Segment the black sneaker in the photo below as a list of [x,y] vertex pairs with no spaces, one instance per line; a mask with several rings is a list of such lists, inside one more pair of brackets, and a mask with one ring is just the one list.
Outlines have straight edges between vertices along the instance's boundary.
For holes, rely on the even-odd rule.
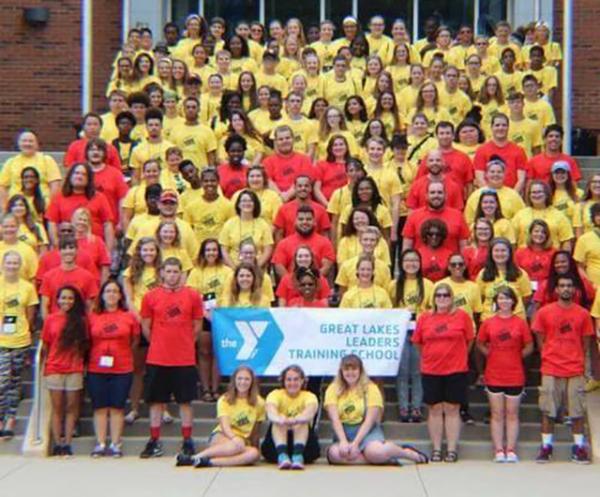
[[541,445],[540,449],[536,458],[536,462],[539,463],[547,463],[551,461],[553,454],[553,449],[552,445]]
[[185,438],[182,444],[181,451],[182,454],[192,456],[196,453],[195,449],[195,445],[193,439],[191,438]]
[[62,454],[62,446],[60,445],[55,444],[52,449],[51,456],[61,456]]
[[201,457],[195,456],[197,457],[193,457],[193,464],[195,468],[210,467],[211,465],[210,459],[206,457]]
[[190,466],[194,465],[194,459],[192,455],[185,454],[183,453],[178,453],[176,457],[176,465],[177,467]]
[[71,445],[66,444],[62,446],[61,455],[67,457],[72,457],[73,455],[73,453]]
[[140,458],[150,458],[159,457],[163,455],[164,453],[162,445],[158,440],[154,439],[150,439],[147,443],[144,449],[140,455]]
[[590,459],[587,448],[584,446],[573,445],[571,452],[571,461],[580,464],[590,464]]
[[461,418],[462,422],[466,424],[467,425],[474,425],[475,421],[470,412],[466,410],[461,410],[460,413]]

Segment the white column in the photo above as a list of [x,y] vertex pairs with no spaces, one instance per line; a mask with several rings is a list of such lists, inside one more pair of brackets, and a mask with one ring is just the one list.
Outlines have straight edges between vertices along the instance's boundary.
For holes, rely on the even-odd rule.
[[82,5],[82,11],[81,34],[82,41],[81,46],[82,51],[81,80],[82,91],[81,94],[81,109],[83,114],[91,111],[92,105],[92,47],[93,43],[92,36],[92,22],[93,0],[83,0]]
[[325,10],[325,0],[319,0],[319,14],[320,20],[321,22],[325,20],[326,16]]
[[265,0],[259,0],[259,20],[264,26],[265,22]]
[[412,29],[413,43],[417,41],[419,38],[419,0],[413,0],[413,25]]
[[540,20],[542,16],[542,4],[541,0],[534,0],[534,19],[536,22]]
[[562,64],[563,87],[562,96],[562,124],[564,131],[563,148],[565,153],[570,154],[572,147],[571,141],[572,119],[572,81],[573,51],[573,12],[574,4],[573,0],[563,0],[563,50],[564,54]]
[[125,43],[127,40],[128,32],[130,28],[131,4],[130,0],[123,0],[122,7],[122,43]]
[[479,0],[474,0],[474,5],[473,26],[473,33],[478,36],[478,29],[480,13],[480,4]]
[[358,0],[352,0],[352,15],[357,18],[358,18]]
[[204,16],[204,0],[198,0],[198,14],[202,16]]

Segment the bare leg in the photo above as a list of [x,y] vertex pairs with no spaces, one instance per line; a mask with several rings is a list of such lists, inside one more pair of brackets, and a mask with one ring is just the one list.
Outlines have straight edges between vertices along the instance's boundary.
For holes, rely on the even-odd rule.
[[302,424],[300,425],[296,425],[292,428],[294,444],[301,444],[305,445],[308,439],[309,431],[308,424]]
[[138,413],[143,390],[143,379],[145,371],[145,366],[147,351],[147,347],[136,347],[134,351],[134,371],[132,384],[130,392],[131,410]]
[[203,391],[207,391],[211,389],[211,379],[212,349],[212,343],[211,336],[209,331],[203,330],[200,335],[199,346],[200,354],[198,368]]
[[399,446],[390,442],[371,442],[365,447],[364,454],[366,460],[371,464],[388,464],[399,458],[417,461],[417,454],[412,451],[403,449]]
[[214,466],[220,466],[224,467],[229,466],[240,466],[251,465],[257,462],[260,458],[260,454],[257,448],[253,447],[245,447],[243,452],[233,456],[227,457],[221,457],[211,458],[211,464]]
[[433,448],[433,450],[441,450],[444,426],[444,410],[443,403],[438,403],[429,406],[428,420],[427,421],[429,433]]
[[282,445],[287,445],[287,439],[288,427],[278,424],[273,423],[271,426],[271,432],[273,440],[275,447]]
[[93,414],[94,420],[94,425],[97,442],[100,444],[106,444],[108,422],[108,418],[109,408],[102,408],[100,409],[96,409]]
[[443,403],[444,417],[444,424],[446,435],[448,451],[456,451],[460,434],[461,426],[461,420],[459,410],[461,405],[457,404]]
[[490,425],[491,435],[494,446],[496,452],[504,450],[504,434],[505,412],[505,397],[503,393],[488,393],[488,397],[491,413]]
[[81,395],[81,390],[75,391],[66,391],[66,405],[65,428],[65,444],[70,445],[72,441],[72,436],[74,428],[79,416],[80,401]]
[[521,401],[520,396],[506,397],[506,430],[507,450],[511,451],[515,451],[519,433],[519,409]]
[[161,425],[163,412],[165,408],[165,404],[161,403],[154,403],[150,405],[150,428],[160,428]]
[[117,444],[121,443],[122,434],[124,426],[124,410],[120,409],[111,408],[109,411],[110,419],[110,425],[111,439],[112,443]]
[[[551,418],[546,415],[542,415],[542,424],[541,428],[542,434],[552,434],[554,431],[554,419]],[[576,425],[573,425],[573,429],[574,427]]]
[[62,437],[63,420],[64,412],[64,392],[60,390],[50,390],[50,394],[52,407],[52,411],[51,430],[53,439],[55,444],[60,444]]
[[193,427],[193,411],[192,406],[189,402],[184,404],[179,404],[179,408],[181,424],[182,427]]
[[577,419],[572,419],[572,433],[575,434],[583,434],[584,432],[584,418],[575,418]]
[[329,447],[328,452],[328,459],[330,464],[339,465],[364,465],[369,463],[361,452],[359,456],[352,459],[342,455],[339,450],[339,444],[336,443]]

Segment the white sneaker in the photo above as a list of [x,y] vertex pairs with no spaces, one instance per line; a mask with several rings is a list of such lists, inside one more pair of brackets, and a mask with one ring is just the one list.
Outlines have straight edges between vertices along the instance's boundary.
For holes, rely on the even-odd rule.
[[515,463],[519,462],[519,459],[517,454],[513,451],[507,451],[506,454],[505,462],[510,463]]
[[494,462],[497,463],[503,463],[507,462],[507,459],[505,454],[504,451],[500,450],[495,453]]

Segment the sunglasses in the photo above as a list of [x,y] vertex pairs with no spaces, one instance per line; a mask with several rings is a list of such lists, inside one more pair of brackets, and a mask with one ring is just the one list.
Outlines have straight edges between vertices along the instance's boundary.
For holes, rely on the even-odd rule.
[[437,232],[429,232],[428,231],[427,236],[436,237],[440,237],[441,235],[441,233]]
[[434,297],[439,298],[450,298],[450,294],[448,293],[438,293],[434,295],[436,296]]
[[463,267],[465,264],[462,262],[450,262],[449,265],[451,267]]

